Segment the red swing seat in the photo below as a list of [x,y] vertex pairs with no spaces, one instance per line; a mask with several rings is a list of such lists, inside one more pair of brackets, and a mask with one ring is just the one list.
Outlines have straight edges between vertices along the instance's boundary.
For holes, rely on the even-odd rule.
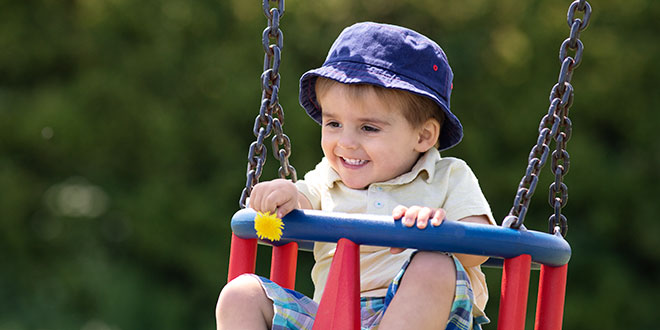
[[[359,244],[403,247],[461,253],[480,254],[504,259],[498,325],[498,329],[524,329],[531,267],[532,261],[541,264],[541,271],[535,323],[536,330],[560,330],[562,323],[567,267],[571,252],[569,244],[561,236],[533,231],[457,222],[446,222],[438,227],[430,227],[424,230],[405,228],[390,217],[295,210],[283,218],[285,226],[281,242],[265,242],[273,245],[270,279],[284,287],[294,289],[296,261],[299,244],[308,248],[313,241],[338,242],[337,248],[313,329],[359,329]],[[253,273],[255,269],[257,242],[254,220],[255,212],[249,208],[236,213],[232,220],[232,240],[228,281],[244,273]]]

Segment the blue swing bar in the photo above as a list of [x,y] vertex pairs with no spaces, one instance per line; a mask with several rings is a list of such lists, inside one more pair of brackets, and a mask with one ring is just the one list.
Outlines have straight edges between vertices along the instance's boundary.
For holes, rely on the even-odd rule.
[[[560,330],[562,325],[567,267],[571,254],[570,245],[559,235],[553,235],[531,230],[519,230],[501,227],[452,221],[446,221],[438,227],[429,226],[425,229],[407,228],[390,216],[358,214],[334,213],[310,210],[294,210],[283,218],[284,226],[282,238],[278,242],[264,241],[273,246],[270,279],[286,288],[294,289],[297,249],[310,249],[315,241],[338,243],[328,279],[314,325],[314,329],[359,329],[359,245],[366,245],[411,248],[426,250],[483,255],[504,259],[498,326],[498,330],[524,330],[531,262],[541,263],[541,274],[535,324],[535,330]],[[231,221],[233,231],[228,281],[244,273],[255,273],[257,236],[254,227],[255,210],[244,209],[236,212]]]
[[[570,245],[563,237],[531,230],[518,230],[496,226],[450,221],[446,221],[438,227],[429,226],[425,229],[407,228],[399,221],[393,220],[391,216],[360,214],[334,213],[312,210],[294,210],[283,218],[284,226],[282,238],[279,242],[267,242],[275,246],[281,246],[291,242],[296,242],[303,248],[309,247],[311,242],[336,242],[341,238],[345,238],[359,245],[366,245],[409,248],[424,250],[481,255],[506,259],[528,254],[532,261],[544,265],[557,267],[567,264],[571,255]],[[231,226],[234,234],[243,239],[257,239],[254,227],[255,210],[250,209],[239,210],[233,217]]]

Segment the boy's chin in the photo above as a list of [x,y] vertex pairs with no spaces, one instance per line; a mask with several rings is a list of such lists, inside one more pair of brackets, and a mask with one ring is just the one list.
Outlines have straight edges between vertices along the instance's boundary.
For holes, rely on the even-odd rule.
[[362,190],[367,189],[372,183],[357,182],[349,180],[344,180],[342,177],[342,181],[346,187],[351,188],[349,189]]
[[364,185],[353,185],[347,184],[344,182],[347,187],[351,189],[358,190],[364,190],[368,188],[370,184]]

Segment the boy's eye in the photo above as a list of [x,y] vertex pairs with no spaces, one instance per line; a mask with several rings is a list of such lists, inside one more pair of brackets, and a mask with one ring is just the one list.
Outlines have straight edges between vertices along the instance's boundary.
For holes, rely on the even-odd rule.
[[365,125],[361,128],[366,132],[376,132],[380,131],[380,129],[373,126],[367,125]]
[[341,127],[340,123],[339,123],[335,121],[330,121],[326,123],[325,126],[335,128]]

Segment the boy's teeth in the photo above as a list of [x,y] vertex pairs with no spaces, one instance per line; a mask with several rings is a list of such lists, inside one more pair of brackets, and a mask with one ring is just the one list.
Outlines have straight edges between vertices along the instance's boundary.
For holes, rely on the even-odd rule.
[[350,165],[361,165],[367,162],[366,160],[354,159],[343,158],[346,163]]

